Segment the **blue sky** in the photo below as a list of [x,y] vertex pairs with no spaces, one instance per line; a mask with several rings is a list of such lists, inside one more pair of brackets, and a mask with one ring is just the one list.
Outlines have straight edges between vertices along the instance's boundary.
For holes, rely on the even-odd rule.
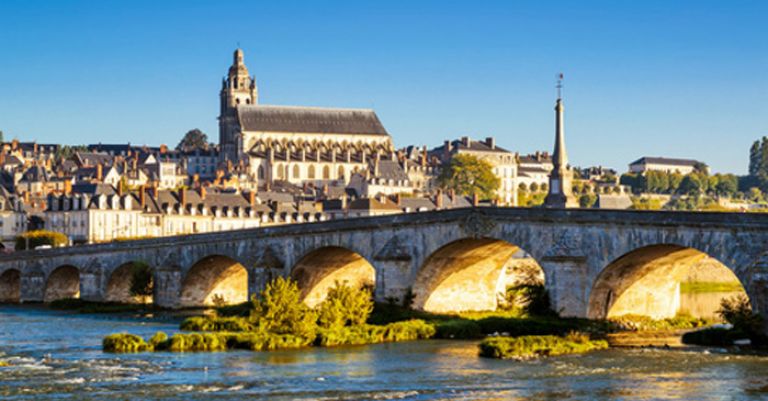
[[607,165],[623,171],[631,161],[643,155],[695,158],[708,162],[714,170],[745,174],[750,143],[768,132],[768,28],[765,23],[768,2],[718,1],[608,1],[600,2],[386,1],[238,2],[190,1],[4,1],[0,2],[0,128],[7,138],[76,144],[95,143],[176,144],[186,130],[198,127],[217,140],[218,90],[238,42],[245,52],[247,65],[258,81],[261,103],[276,104],[374,108],[398,147],[413,144],[440,145],[445,138],[495,136],[500,146],[523,153],[552,149],[555,74],[565,73],[566,139],[572,165]]

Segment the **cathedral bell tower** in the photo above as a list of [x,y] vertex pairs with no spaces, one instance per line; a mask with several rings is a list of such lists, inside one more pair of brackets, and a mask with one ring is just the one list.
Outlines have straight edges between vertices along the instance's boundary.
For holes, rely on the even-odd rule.
[[561,94],[563,74],[560,74],[557,87],[558,91],[558,96],[555,107],[556,115],[556,137],[554,151],[552,158],[553,166],[549,179],[549,191],[544,202],[544,207],[551,208],[565,208],[580,207],[572,192],[572,171],[569,167],[564,137],[564,107]]
[[255,78],[249,75],[248,70],[244,62],[244,52],[239,48],[234,52],[233,63],[229,69],[227,77],[223,79],[220,94],[219,141],[223,160],[237,161],[243,153],[243,148],[236,108],[240,106],[254,105],[258,103],[258,91],[256,85]]

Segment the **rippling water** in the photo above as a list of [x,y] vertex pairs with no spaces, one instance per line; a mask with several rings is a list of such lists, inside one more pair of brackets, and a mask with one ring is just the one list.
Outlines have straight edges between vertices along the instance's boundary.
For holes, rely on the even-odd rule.
[[10,367],[0,367],[0,399],[7,400],[74,399],[179,400],[225,399],[314,400],[429,400],[604,399],[640,400],[653,399],[768,399],[768,357],[738,356],[698,350],[608,350],[581,356],[571,356],[524,362],[480,359],[474,342],[432,341],[353,347],[266,352],[187,353],[148,353],[125,355],[104,354],[100,350],[101,337],[111,332],[126,331],[147,336],[158,330],[175,331],[178,323],[161,323],[129,318],[71,314],[26,307],[0,307],[0,360],[10,362]]

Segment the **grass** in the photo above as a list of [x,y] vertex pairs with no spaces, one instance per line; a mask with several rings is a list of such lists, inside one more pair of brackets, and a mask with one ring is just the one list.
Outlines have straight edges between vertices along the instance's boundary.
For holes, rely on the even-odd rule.
[[680,282],[680,292],[689,294],[692,293],[706,293],[729,292],[734,292],[745,291],[741,283],[737,282]]
[[483,340],[479,345],[481,357],[505,359],[527,359],[545,356],[552,356],[581,353],[608,348],[608,343],[603,340],[591,340],[587,334],[572,333],[563,337],[550,335],[536,336],[504,337],[493,337]]
[[325,347],[345,345],[358,345],[388,342],[408,341],[432,338],[435,334],[435,327],[421,320],[410,320],[380,326],[374,325],[361,325],[318,330],[317,336],[309,338],[288,334],[276,334],[256,329],[252,331],[218,331],[187,333],[177,333],[169,338],[165,333],[159,332],[148,341],[139,336],[125,333],[110,334],[102,340],[104,352],[123,353],[153,351],[192,352],[212,352],[239,349],[258,351],[297,348],[312,346]]
[[184,320],[181,324],[180,329],[186,331],[201,331],[205,332],[222,331],[235,332],[254,331],[258,328],[246,318],[236,316],[224,317],[218,317],[198,316],[196,317],[190,317]]
[[614,317],[609,320],[610,324],[614,326],[612,331],[665,331],[700,328],[712,325],[718,322],[714,319],[706,318],[698,318],[682,313],[671,318],[661,319],[654,319],[650,317],[642,315],[633,315],[631,314]]

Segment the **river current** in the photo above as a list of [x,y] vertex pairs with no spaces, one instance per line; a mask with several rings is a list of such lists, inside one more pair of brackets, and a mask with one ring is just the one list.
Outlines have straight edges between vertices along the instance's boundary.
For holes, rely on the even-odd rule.
[[178,323],[119,316],[83,315],[25,306],[1,306],[0,311],[0,360],[10,365],[0,368],[0,400],[88,399],[133,400],[177,399],[181,400],[242,399],[295,400],[480,400],[548,399],[557,400],[619,399],[624,400],[677,399],[703,400],[768,399],[768,357],[730,355],[717,350],[691,349],[613,349],[585,355],[560,357],[524,362],[478,358],[476,342],[438,340],[365,346],[266,352],[174,353],[107,354],[101,351],[101,340],[105,334],[122,331],[148,336],[159,330],[176,332]]

